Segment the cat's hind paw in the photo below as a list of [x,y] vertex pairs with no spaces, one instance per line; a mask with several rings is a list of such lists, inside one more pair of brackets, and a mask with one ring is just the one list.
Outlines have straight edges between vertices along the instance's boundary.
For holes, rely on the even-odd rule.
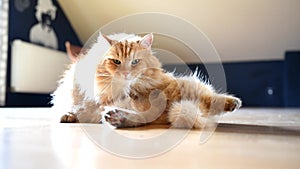
[[242,102],[239,98],[233,97],[230,97],[226,98],[224,109],[224,111],[229,112],[231,112],[235,110],[240,108],[242,104]]

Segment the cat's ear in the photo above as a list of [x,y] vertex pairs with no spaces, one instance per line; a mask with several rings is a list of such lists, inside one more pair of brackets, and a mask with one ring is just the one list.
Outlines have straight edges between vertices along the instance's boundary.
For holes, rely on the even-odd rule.
[[112,47],[117,41],[113,40],[112,40],[105,35],[103,33],[102,35]]
[[152,45],[153,41],[153,34],[151,33],[146,35],[145,35],[140,42],[140,45],[145,48],[150,49]]

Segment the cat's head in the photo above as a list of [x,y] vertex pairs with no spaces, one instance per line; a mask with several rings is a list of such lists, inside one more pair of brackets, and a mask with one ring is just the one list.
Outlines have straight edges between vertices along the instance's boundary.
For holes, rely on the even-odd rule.
[[144,70],[148,68],[160,68],[161,64],[156,57],[152,55],[151,48],[153,41],[153,35],[154,34],[150,33],[136,41],[132,41],[126,40],[121,41],[113,40],[104,35],[103,36],[111,46],[109,50],[106,54],[104,59],[101,65],[102,68],[97,71],[100,75],[104,71],[110,75],[114,76],[116,78],[121,78],[126,80],[130,80],[136,77],[140,73]]

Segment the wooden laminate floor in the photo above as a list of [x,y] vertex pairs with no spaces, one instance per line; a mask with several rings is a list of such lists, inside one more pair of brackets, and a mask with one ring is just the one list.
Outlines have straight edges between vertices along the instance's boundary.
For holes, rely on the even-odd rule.
[[120,169],[135,168],[201,168],[205,169],[214,168],[232,169],[239,168],[262,168],[267,169],[300,168],[300,109],[265,109],[253,108],[249,109],[243,108],[233,113],[223,116],[218,120],[220,123],[215,131],[213,126],[205,131],[197,130],[187,130],[171,129],[165,126],[149,126],[129,129],[115,130],[106,125],[94,124],[60,124],[53,121],[54,116],[48,108],[0,108],[0,169],[55,169],[68,168],[72,169],[81,168],[85,169],[100,168],[116,168]]

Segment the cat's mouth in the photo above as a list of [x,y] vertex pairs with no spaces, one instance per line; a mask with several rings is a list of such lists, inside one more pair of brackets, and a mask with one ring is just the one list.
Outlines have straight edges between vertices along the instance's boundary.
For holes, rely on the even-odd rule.
[[123,76],[122,79],[126,81],[131,81],[133,78],[130,76]]
[[129,81],[133,79],[133,77],[130,72],[119,72],[115,75],[117,75],[116,78],[119,78],[126,81]]

